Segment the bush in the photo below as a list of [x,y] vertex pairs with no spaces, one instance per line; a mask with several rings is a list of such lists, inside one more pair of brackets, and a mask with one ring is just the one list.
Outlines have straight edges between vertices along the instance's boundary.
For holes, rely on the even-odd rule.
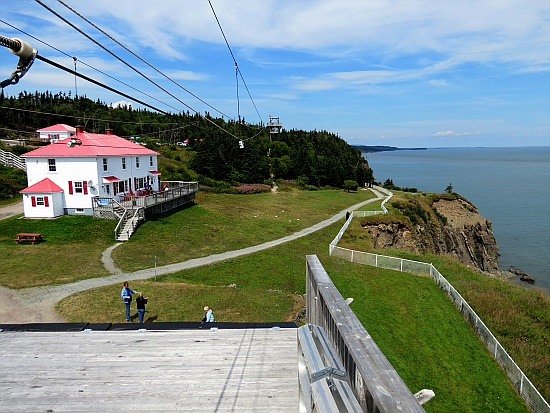
[[265,192],[270,192],[272,188],[268,185],[262,184],[245,184],[243,185],[237,186],[233,186],[232,189],[236,190],[238,194],[251,194]]
[[4,200],[13,198],[15,196],[23,189],[27,186],[26,173],[22,170],[15,168],[7,167],[0,165],[0,199]]
[[357,191],[358,185],[358,184],[356,181],[352,180],[346,180],[345,179],[343,188],[349,192],[352,191]]
[[404,215],[409,218],[412,224],[419,224],[422,222],[427,223],[430,219],[430,215],[422,206],[417,200],[411,200],[406,202],[398,201],[393,202],[392,206],[400,211]]

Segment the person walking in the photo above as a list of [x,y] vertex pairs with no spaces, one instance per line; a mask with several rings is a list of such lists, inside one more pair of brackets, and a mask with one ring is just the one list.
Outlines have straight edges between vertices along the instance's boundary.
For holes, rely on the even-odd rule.
[[148,298],[144,297],[143,298],[143,293],[139,292],[135,295],[137,295],[136,301],[137,311],[139,319],[139,323],[142,324],[143,322],[145,310],[145,306],[148,302]]
[[129,286],[128,282],[124,282],[123,287],[121,291],[121,297],[125,305],[126,309],[126,320],[127,322],[131,322],[130,313],[130,306],[132,299],[132,294],[136,294],[136,291],[130,289]]

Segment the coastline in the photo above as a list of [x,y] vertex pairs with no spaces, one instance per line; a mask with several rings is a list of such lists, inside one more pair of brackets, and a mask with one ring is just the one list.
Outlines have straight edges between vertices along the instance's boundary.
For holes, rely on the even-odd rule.
[[[394,184],[401,187],[414,187],[426,192],[442,193],[450,182],[455,191],[471,201],[478,209],[480,214],[490,221],[499,247],[499,267],[504,273],[513,268],[518,268],[537,279],[534,285],[550,292],[550,274],[545,259],[550,248],[550,220],[541,220],[540,216],[550,216],[550,167],[550,146],[540,147],[500,148],[468,148],[428,149],[424,151],[381,152],[364,154],[378,182],[383,182],[390,177]],[[522,281],[520,285],[532,286]]]

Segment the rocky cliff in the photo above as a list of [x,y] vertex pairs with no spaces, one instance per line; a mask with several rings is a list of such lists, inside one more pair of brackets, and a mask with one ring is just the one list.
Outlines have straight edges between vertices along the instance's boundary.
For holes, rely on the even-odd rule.
[[372,219],[364,219],[361,223],[362,227],[369,233],[372,238],[374,248],[394,248],[416,253],[426,253],[445,254],[455,257],[467,266],[492,276],[502,275],[498,268],[498,247],[492,229],[492,223],[477,213],[477,208],[465,199],[448,197],[425,199],[422,195],[405,200],[392,202],[392,206],[403,215],[403,219],[393,219],[389,221],[383,221]]

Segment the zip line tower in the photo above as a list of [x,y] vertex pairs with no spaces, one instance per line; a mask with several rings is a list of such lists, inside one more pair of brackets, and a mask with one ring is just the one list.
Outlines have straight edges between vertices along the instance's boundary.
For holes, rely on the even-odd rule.
[[281,131],[282,127],[282,123],[279,121],[279,117],[270,115],[269,117],[270,119],[269,123],[267,125],[269,129],[270,133],[270,139],[272,142],[272,137],[273,135],[277,135]]

